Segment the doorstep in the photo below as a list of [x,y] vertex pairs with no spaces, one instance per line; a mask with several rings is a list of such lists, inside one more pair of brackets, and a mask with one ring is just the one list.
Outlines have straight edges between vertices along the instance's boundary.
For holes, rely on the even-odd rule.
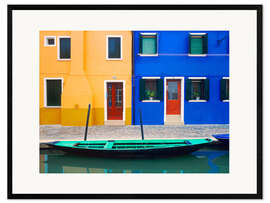
[[125,121],[123,120],[106,120],[108,121],[104,121],[104,125],[111,126],[124,126],[125,125]]
[[166,122],[165,120],[164,125],[184,125],[184,123],[181,119],[181,115],[166,115]]

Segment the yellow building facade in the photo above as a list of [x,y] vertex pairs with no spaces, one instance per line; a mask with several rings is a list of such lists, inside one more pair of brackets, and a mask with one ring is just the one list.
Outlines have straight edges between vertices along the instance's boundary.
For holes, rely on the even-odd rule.
[[132,31],[40,31],[40,124],[48,125],[53,124],[59,124],[65,126],[83,126],[86,122],[88,104],[91,104],[90,120],[89,125],[115,125],[131,125],[131,106],[132,84],[131,80],[132,74]]

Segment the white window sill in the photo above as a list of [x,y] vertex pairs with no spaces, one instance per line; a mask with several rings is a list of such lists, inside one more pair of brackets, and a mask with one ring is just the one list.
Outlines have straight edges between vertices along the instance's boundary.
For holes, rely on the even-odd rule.
[[51,45],[44,45],[44,47],[55,47],[57,45],[55,44]]
[[229,102],[229,100],[222,100],[222,102]]
[[189,100],[189,102],[207,102],[207,100]]
[[140,54],[140,53],[137,55],[142,56],[147,56],[145,57],[150,56],[150,57],[153,56],[158,56],[158,54]]
[[160,102],[160,100],[143,100],[140,102]]
[[208,55],[206,54],[188,54],[188,56],[195,57],[206,57]]
[[70,61],[72,59],[56,59],[59,61]]
[[44,106],[44,108],[61,108],[61,106]]

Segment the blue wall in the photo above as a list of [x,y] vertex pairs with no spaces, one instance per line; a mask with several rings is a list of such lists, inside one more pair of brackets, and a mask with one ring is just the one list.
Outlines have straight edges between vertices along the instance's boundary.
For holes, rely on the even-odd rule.
[[225,124],[229,123],[229,103],[220,101],[220,78],[229,76],[229,31],[199,31],[199,34],[203,32],[208,34],[208,55],[204,57],[200,57],[188,56],[189,44],[189,33],[196,33],[196,31],[150,31],[151,33],[155,32],[158,36],[158,56],[139,56],[139,37],[140,33],[145,33],[148,31],[135,31],[133,34],[134,59],[133,92],[133,124],[139,124],[139,111],[142,110],[144,124],[155,125],[164,124],[164,101],[158,102],[143,102],[139,101],[139,80],[145,76],[158,76],[162,78],[175,76],[188,78],[189,77],[207,77],[209,80],[209,100],[206,102],[192,102],[184,101],[184,124]]

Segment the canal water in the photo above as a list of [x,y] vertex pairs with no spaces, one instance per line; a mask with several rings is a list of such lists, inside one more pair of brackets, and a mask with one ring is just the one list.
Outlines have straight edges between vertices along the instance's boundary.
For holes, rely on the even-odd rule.
[[66,153],[59,150],[47,149],[49,150],[40,150],[40,173],[229,173],[229,151],[227,147],[212,146],[208,146],[188,155],[171,157],[161,158],[129,159],[105,158],[89,157]]

